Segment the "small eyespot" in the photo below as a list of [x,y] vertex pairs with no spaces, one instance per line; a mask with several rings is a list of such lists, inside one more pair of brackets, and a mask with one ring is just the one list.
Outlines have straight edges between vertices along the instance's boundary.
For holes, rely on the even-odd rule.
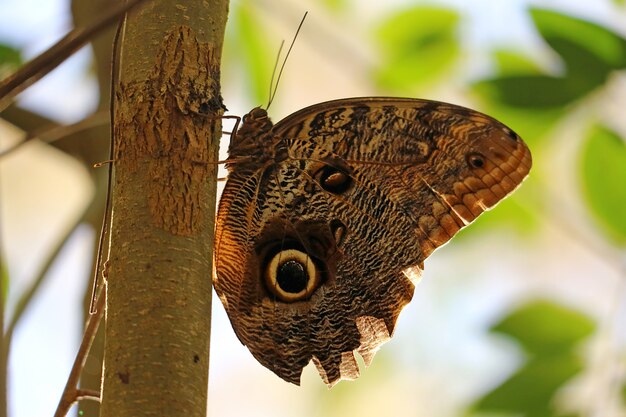
[[479,153],[469,153],[467,157],[467,162],[471,168],[483,168],[485,165],[485,160],[483,155]]
[[505,134],[510,138],[515,141],[519,141],[520,139],[519,135],[509,128],[505,126],[504,130]]
[[318,288],[321,281],[321,275],[311,257],[302,251],[295,249],[287,249],[279,252],[274,255],[267,265],[265,271],[265,282],[270,292],[280,300],[286,302],[294,302],[304,300],[311,296],[314,291]]
[[326,165],[316,173],[316,178],[321,186],[324,190],[334,194],[341,194],[347,191],[350,187],[352,183],[351,177],[346,173],[330,165]]
[[343,242],[346,236],[347,229],[344,223],[339,220],[335,219],[330,222],[330,228],[336,243],[336,246],[340,246]]

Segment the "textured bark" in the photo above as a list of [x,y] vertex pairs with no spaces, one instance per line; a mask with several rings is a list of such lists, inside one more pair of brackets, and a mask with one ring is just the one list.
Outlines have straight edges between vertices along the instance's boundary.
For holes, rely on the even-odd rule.
[[116,91],[113,213],[107,287],[107,305],[104,373],[101,416],[205,416],[207,402],[213,233],[214,229],[216,162],[221,128],[220,116],[222,107],[219,91],[219,61],[228,6],[225,0],[198,2],[152,1],[125,22],[122,34],[120,78]]

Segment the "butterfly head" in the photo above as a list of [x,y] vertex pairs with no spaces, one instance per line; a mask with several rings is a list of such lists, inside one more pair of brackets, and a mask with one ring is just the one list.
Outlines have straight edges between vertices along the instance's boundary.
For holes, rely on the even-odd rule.
[[236,165],[232,165],[238,160],[248,160],[254,162],[250,167],[252,170],[260,164],[262,166],[267,159],[273,158],[272,153],[267,151],[276,148],[271,143],[275,139],[271,132],[273,127],[273,123],[269,117],[266,110],[260,107],[256,107],[242,117],[243,123],[231,140],[229,147],[229,160],[233,162],[227,163],[227,169],[231,169]]
[[260,107],[255,107],[243,117],[242,121],[243,123],[241,127],[237,132],[237,137],[241,137],[253,135],[257,137],[262,134],[269,132],[273,127],[273,123],[269,117],[267,112],[268,111]]
[[260,107],[254,107],[249,113],[244,116],[243,121],[245,123],[258,123],[269,119],[268,115],[266,110]]

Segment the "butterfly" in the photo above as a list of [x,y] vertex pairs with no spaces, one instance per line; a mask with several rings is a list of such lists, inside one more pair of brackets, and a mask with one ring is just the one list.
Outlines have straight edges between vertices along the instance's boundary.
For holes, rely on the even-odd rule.
[[256,108],[243,117],[242,124],[231,140],[227,162],[228,178],[220,201],[217,218],[214,286],[238,337],[260,363],[288,382],[299,384],[301,371],[312,359],[325,383],[331,386],[342,379],[354,379],[360,374],[354,353],[360,354],[367,366],[382,343],[390,339],[402,308],[410,301],[425,259],[469,223],[515,190],[530,172],[531,152],[519,136],[497,120],[476,111],[456,105],[420,99],[369,97],[334,100],[306,107],[273,125],[265,109]]

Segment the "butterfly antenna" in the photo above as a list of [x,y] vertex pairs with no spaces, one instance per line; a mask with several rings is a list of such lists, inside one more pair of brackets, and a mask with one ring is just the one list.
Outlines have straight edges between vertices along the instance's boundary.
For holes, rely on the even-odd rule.
[[[270,95],[267,108],[271,105],[276,94],[277,88],[284,69],[285,65],[301,29],[308,13],[308,10],[304,15],[297,29],[293,39],[284,59],[277,76],[276,82],[272,92],[272,82],[270,85]],[[272,78],[273,82],[274,75],[273,73]],[[280,49],[279,51],[279,57],[280,55]],[[274,71],[275,73],[276,65]],[[281,48],[282,50],[282,43]]]
[[271,77],[269,89],[268,102],[267,109],[268,109],[272,101],[273,97],[273,92],[274,80],[276,73],[279,61],[283,46],[284,46],[284,40],[282,40],[276,58]]

